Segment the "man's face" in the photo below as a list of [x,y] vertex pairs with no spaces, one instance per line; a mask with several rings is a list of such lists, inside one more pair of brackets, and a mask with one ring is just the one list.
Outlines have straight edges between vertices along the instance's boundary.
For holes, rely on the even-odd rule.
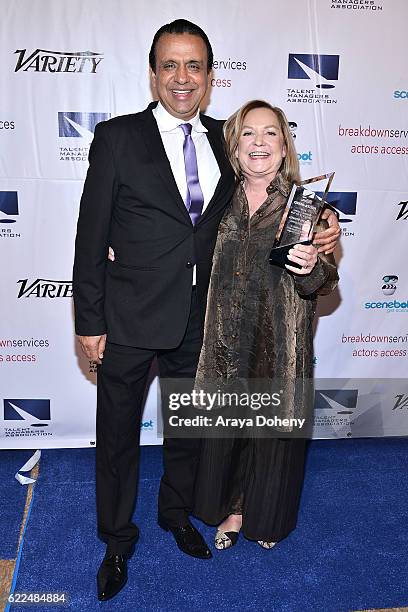
[[207,60],[207,49],[205,43],[199,36],[187,34],[163,34],[156,44],[156,73],[151,72],[152,79],[155,86],[159,100],[168,112],[175,117],[186,121],[192,118],[196,113],[208,87]]

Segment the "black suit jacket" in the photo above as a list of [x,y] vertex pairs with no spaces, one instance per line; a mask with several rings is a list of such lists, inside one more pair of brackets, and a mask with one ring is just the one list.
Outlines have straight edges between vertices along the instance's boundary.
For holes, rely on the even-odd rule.
[[[212,199],[194,228],[177,187],[152,110],[156,103],[152,103],[144,112],[115,118],[97,125],[89,156],[90,163],[82,195],[77,230],[73,281],[76,331],[78,335],[98,335],[107,333],[109,341],[124,345],[155,349],[174,348],[181,342],[189,317],[192,284],[193,262],[197,264],[197,292],[203,320],[205,313],[206,297],[218,225],[232,194],[234,182],[233,173],[223,150],[222,131],[223,123],[201,114],[201,121],[208,130],[207,136],[220,169],[221,176]],[[115,262],[107,261],[108,245],[115,250]]]

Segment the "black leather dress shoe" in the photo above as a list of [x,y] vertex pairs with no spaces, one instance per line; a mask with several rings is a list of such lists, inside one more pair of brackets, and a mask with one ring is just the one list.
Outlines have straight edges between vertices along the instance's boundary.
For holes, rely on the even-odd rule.
[[101,601],[105,601],[114,597],[123,588],[127,581],[127,557],[123,555],[106,555],[99,568],[97,576],[98,598]]
[[207,545],[204,539],[199,532],[189,521],[185,525],[175,526],[169,525],[163,518],[159,516],[158,521],[159,526],[166,531],[170,531],[173,535],[176,541],[178,548],[183,552],[191,556],[202,559],[208,559],[212,558],[212,554]]

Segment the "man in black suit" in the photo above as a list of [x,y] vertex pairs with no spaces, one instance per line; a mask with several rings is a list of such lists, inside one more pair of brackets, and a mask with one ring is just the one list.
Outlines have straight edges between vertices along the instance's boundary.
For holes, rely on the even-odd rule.
[[[74,266],[74,291],[76,330],[81,346],[88,358],[98,362],[97,451],[96,475],[98,526],[100,535],[107,544],[107,551],[98,573],[98,596],[102,601],[111,598],[124,586],[127,576],[127,559],[138,538],[138,530],[132,519],[137,490],[140,427],[143,396],[151,363],[157,357],[160,375],[167,378],[194,378],[201,346],[207,291],[218,225],[232,194],[234,183],[232,170],[223,152],[222,123],[199,113],[199,106],[206,93],[213,61],[212,48],[205,33],[197,26],[185,20],[178,20],[161,28],[155,35],[149,57],[151,76],[159,101],[140,113],[115,118],[97,125],[89,157],[90,164],[81,201]],[[163,451],[164,471],[159,492],[159,525],[173,534],[180,549],[195,557],[209,559],[211,553],[202,537],[189,520],[199,448],[199,440],[165,439]],[[335,227],[323,236],[329,243],[338,232]],[[107,261],[108,245],[114,249],[115,261]]]

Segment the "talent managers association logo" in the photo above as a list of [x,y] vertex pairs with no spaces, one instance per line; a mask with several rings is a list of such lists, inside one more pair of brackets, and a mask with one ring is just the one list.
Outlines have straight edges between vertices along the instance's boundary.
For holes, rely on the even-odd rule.
[[0,212],[8,216],[1,218],[0,216],[0,223],[10,224],[16,222],[14,216],[18,216],[19,212],[18,205],[18,196],[17,192],[13,191],[0,191]]
[[331,89],[335,87],[334,81],[338,81],[339,63],[339,55],[297,54],[289,54],[288,67],[288,79],[310,80],[317,89]]
[[[347,237],[356,235],[347,226],[347,224],[352,223],[356,214],[357,202],[357,192],[330,192],[327,194],[326,201],[339,212],[339,221],[343,226],[341,227],[343,236]],[[323,196],[323,192],[316,192],[321,197]]]
[[52,431],[46,430],[51,420],[50,403],[50,399],[3,399],[4,433],[4,438],[48,437],[53,435]]
[[86,112],[58,112],[58,117],[59,137],[64,137],[85,138],[92,141],[96,125],[100,122],[110,118],[110,113]]
[[[60,140],[64,145],[59,146],[59,160],[66,162],[87,162],[89,153],[90,144],[94,136],[95,127],[99,122],[104,121],[110,118],[110,113],[100,112],[58,112],[58,127],[60,139],[71,139],[66,141]],[[72,138],[77,139],[78,146],[71,146]]]
[[[337,100],[332,98],[332,96],[324,92],[335,88],[335,83],[339,77],[339,55],[303,54],[302,53],[296,54],[290,53],[288,59],[288,80],[307,81],[309,83],[304,83],[302,88],[287,88],[287,102],[315,103],[337,103]],[[316,89],[321,90],[316,93]]]
[[314,426],[318,431],[335,432],[342,437],[352,437],[351,428],[355,411],[357,407],[358,393],[358,389],[324,389],[322,390],[315,390],[315,411]]
[[320,410],[334,410],[339,415],[351,415],[356,407],[357,406],[358,390],[350,390],[338,389],[334,390],[330,389],[331,390],[315,390],[315,409]]
[[50,412],[50,400],[46,399],[4,399],[3,403],[4,407],[4,421],[10,420],[14,421],[19,420],[31,421],[31,427],[47,427],[48,423],[43,423],[43,421],[51,419]]
[[19,215],[18,194],[16,191],[0,191],[0,239],[7,238],[21,238],[20,232],[15,230],[11,224],[15,224]]

